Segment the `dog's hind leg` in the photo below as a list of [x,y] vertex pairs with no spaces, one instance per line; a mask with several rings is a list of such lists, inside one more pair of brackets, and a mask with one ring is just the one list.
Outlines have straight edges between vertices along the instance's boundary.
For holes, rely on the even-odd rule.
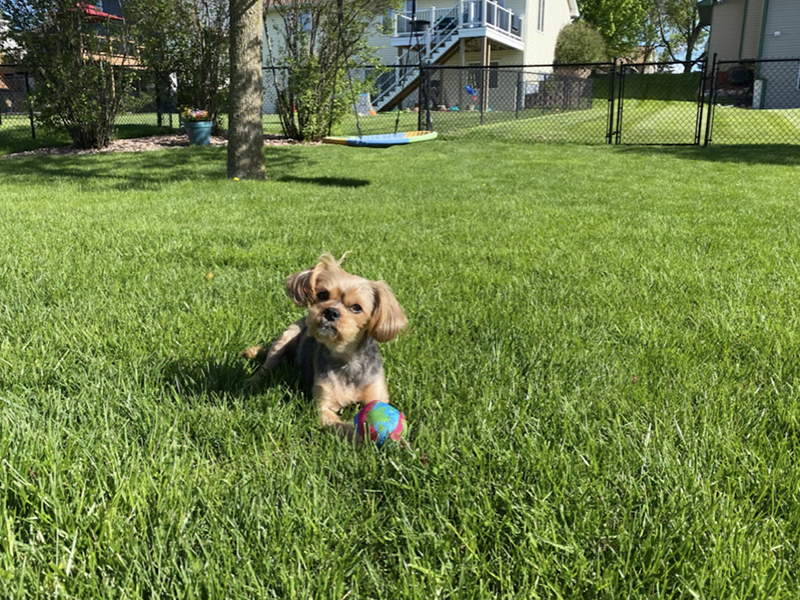
[[265,353],[265,348],[258,346],[253,346],[241,352],[243,357],[252,360],[263,361],[256,373],[246,382],[251,385],[257,383],[264,376],[266,372],[276,367],[285,359],[294,355],[305,330],[304,319],[300,319],[288,327]]

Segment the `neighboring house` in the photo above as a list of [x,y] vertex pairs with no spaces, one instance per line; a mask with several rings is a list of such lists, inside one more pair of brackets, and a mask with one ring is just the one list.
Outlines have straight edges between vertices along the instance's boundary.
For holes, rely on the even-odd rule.
[[16,73],[16,69],[2,65],[12,61],[8,54],[18,47],[15,42],[8,37],[8,24],[0,18],[0,115],[4,114],[21,112],[22,108],[22,103],[21,101],[24,96],[24,83],[23,76]]
[[[576,0],[437,0],[416,0],[416,31],[412,31],[412,0],[406,0],[405,9],[384,22],[376,24],[373,34],[367,37],[381,63],[387,65],[409,65],[404,69],[392,69],[377,80],[378,91],[372,98],[372,107],[378,111],[415,103],[419,84],[419,63],[443,66],[468,66],[543,65],[540,70],[544,72],[553,61],[555,45],[559,31],[579,15]],[[482,88],[496,88],[502,85],[498,71],[475,69],[466,79],[455,73],[446,85],[440,78],[433,93],[437,104],[454,105],[464,102],[464,85],[469,84],[485,101],[489,94],[482,94]],[[512,90],[505,96],[505,103],[516,103],[518,95]],[[498,105],[503,101],[499,93],[493,109],[500,110],[511,108]],[[268,13],[267,27],[273,27]],[[512,84],[517,85],[517,73]]]
[[[101,35],[105,33],[104,24],[111,21],[124,21],[121,0],[98,0],[93,3],[76,3],[75,9],[81,12],[85,21],[96,25],[97,28]],[[135,49],[123,47],[123,42],[120,42],[120,48],[121,52],[117,54],[105,54],[95,57],[104,59],[114,65],[121,66],[134,67],[138,65],[138,60],[132,55],[131,50],[135,53]]]
[[647,49],[641,46],[633,48],[628,56],[618,57],[618,63],[627,67],[628,72],[649,74],[657,72],[657,66],[656,64],[655,49]]
[[[779,109],[800,107],[800,62],[748,63],[753,60],[783,58],[800,58],[800,0],[702,0],[698,5],[700,13],[701,23],[711,27],[708,48],[709,58],[716,54],[718,61],[741,61],[754,80],[752,105],[756,108]],[[723,80],[729,76],[724,70]],[[735,79],[735,74],[729,70]]]

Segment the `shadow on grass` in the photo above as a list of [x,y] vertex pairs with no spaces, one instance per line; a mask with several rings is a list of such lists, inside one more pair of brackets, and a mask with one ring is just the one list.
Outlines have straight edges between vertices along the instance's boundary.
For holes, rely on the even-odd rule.
[[[5,179],[33,179],[40,183],[68,179],[73,180],[90,189],[104,190],[157,189],[165,183],[191,180],[226,181],[227,153],[225,148],[208,148],[191,146],[159,151],[131,153],[109,153],[86,155],[37,155],[5,159],[0,164]],[[314,164],[297,147],[264,148],[269,179],[280,181],[289,179],[291,172],[296,166]],[[339,180],[342,185],[354,186],[361,185],[360,180]]]
[[636,154],[644,156],[666,156],[696,161],[730,163],[755,164],[768,164],[786,166],[800,166],[800,145],[782,144],[766,144],[764,145],[712,145],[708,147],[696,146],[640,146],[618,147],[620,152],[628,154]]
[[284,176],[277,176],[275,180],[281,182],[306,183],[326,187],[358,188],[368,186],[371,182],[367,180],[335,177],[306,177]]
[[299,372],[290,365],[283,365],[269,372],[256,385],[250,385],[248,381],[256,369],[256,365],[237,358],[233,363],[224,359],[188,362],[174,361],[166,364],[163,370],[164,385],[167,390],[185,398],[191,397],[206,396],[213,404],[214,398],[248,397],[260,395],[266,389],[278,389],[280,393],[280,402],[287,403],[305,392],[299,384]]

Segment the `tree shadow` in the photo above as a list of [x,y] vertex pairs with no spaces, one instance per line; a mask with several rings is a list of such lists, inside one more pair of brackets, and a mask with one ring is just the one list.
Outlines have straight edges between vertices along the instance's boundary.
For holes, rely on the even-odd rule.
[[766,144],[764,145],[712,145],[708,147],[696,146],[640,146],[618,147],[619,151],[626,154],[636,154],[644,156],[666,156],[696,161],[708,162],[752,164],[767,164],[783,166],[800,166],[800,145],[784,144]]
[[[227,152],[225,148],[192,146],[158,151],[92,154],[86,155],[35,155],[4,159],[0,164],[5,179],[34,179],[40,183],[69,179],[79,182],[86,190],[158,190],[166,183],[194,180],[226,181]],[[265,159],[270,179],[280,181],[298,167],[316,164],[294,146],[276,147],[265,147]]]
[[287,175],[274,178],[276,181],[283,182],[304,183],[327,187],[358,188],[368,186],[371,182],[367,180],[359,179],[335,177],[299,177]]

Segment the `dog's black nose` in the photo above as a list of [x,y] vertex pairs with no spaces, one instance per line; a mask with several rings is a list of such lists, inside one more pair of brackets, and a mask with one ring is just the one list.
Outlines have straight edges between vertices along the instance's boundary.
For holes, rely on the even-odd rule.
[[340,315],[339,311],[333,307],[329,307],[323,311],[322,316],[328,321],[335,321],[339,319]]

